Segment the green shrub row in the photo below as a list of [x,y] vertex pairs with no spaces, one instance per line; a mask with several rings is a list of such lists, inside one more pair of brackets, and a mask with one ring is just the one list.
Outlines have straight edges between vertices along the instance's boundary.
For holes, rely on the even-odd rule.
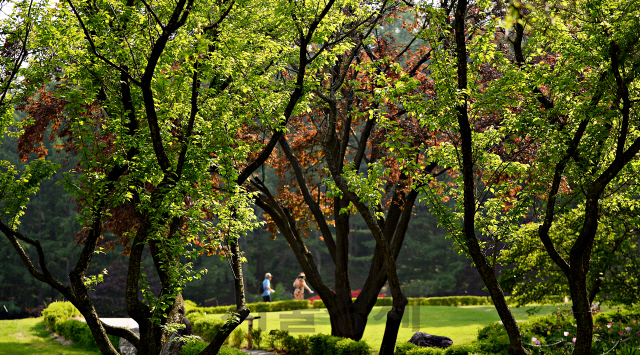
[[[263,302],[250,303],[246,305],[253,313],[265,312],[269,312],[284,311],[306,309],[310,308],[310,302],[307,300],[283,300],[285,301]],[[236,306],[218,306],[216,307],[196,307],[192,308],[186,307],[186,315],[188,316],[194,313],[211,314],[217,314],[221,313],[232,312],[236,310]]]
[[[493,305],[493,301],[490,297],[480,296],[449,296],[445,297],[424,297],[408,298],[408,306],[459,306],[482,305]],[[383,297],[377,299],[375,306],[392,306],[393,300],[391,297]],[[548,296],[545,301],[545,303],[553,304],[562,303],[564,300],[564,296]],[[327,308],[322,300],[315,300],[313,303],[312,308]],[[508,296],[507,301],[510,305],[515,303]]]
[[469,344],[455,345],[445,349],[437,348],[425,348],[409,343],[404,343],[396,345],[395,352],[396,355],[464,355],[479,354],[488,355],[492,353],[481,350],[478,344],[473,343]]
[[351,339],[335,337],[330,335],[320,334],[315,334],[308,338],[310,350],[309,348],[309,355],[370,355],[371,349],[365,341],[356,341]]
[[[456,306],[479,305],[491,305],[492,301],[489,297],[477,296],[449,296],[447,297],[430,297],[408,298],[408,306],[422,306],[426,305],[433,306]],[[376,300],[375,306],[392,306],[393,300],[391,297],[383,297]],[[313,302],[313,308],[327,308],[322,300],[317,300]]]
[[[69,302],[53,302],[46,308],[42,312],[45,324],[50,331],[55,332],[67,340],[70,340],[82,347],[93,350],[98,350],[97,344],[87,324],[80,321],[71,319],[72,317],[81,315],[77,308]],[[116,349],[119,347],[119,337],[109,335],[109,339]]]
[[[208,346],[208,343],[202,340],[197,340],[197,341],[186,344],[183,346],[180,352],[180,355],[194,355],[199,353]],[[232,348],[227,346],[222,346],[217,355],[245,355],[247,354],[237,349]]]
[[45,325],[50,331],[55,332],[56,330],[56,323],[67,320],[75,316],[80,316],[81,314],[74,305],[67,301],[65,302],[53,302],[46,307],[42,312],[44,319]]
[[[430,297],[408,298],[408,306],[458,306],[481,305],[492,305],[493,303],[490,297],[480,296],[449,296],[445,297]],[[284,311],[305,309],[312,308],[327,308],[322,300],[315,300],[311,306],[309,300],[286,300],[284,301],[248,303],[247,306],[253,313],[265,312]],[[185,301],[186,314],[198,313],[207,314],[215,314],[235,311],[236,306],[196,307],[192,301]],[[391,297],[377,298],[375,306],[391,306],[393,301]],[[546,302],[549,303],[562,303],[565,297],[561,296],[548,296]],[[508,302],[511,303],[508,297]],[[187,302],[190,302],[188,307]]]
[[212,341],[217,333],[222,327],[224,324],[224,320],[218,315],[205,315],[204,313],[194,312],[189,314],[188,318],[192,326],[193,333],[199,336],[206,341]]
[[[98,346],[87,324],[77,320],[69,319],[67,320],[56,323],[56,332],[67,340],[71,340],[74,343],[88,349],[98,350]],[[108,335],[110,341],[117,350],[119,346],[119,337]]]

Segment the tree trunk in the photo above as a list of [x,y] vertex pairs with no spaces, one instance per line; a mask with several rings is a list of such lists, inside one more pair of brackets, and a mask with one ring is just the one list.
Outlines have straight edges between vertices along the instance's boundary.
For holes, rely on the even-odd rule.
[[394,298],[394,305],[391,310],[387,313],[387,317],[385,329],[379,353],[381,355],[393,355],[397,339],[397,335],[400,327],[406,304],[407,303],[399,303],[396,307],[395,303],[396,303]]
[[341,302],[340,298],[336,297],[336,304],[332,305],[327,304],[327,309],[329,314],[331,326],[331,335],[351,339],[358,341],[362,339],[367,322],[367,317],[362,315],[357,309],[354,303],[349,300],[349,303]]
[[576,320],[577,330],[576,342],[573,355],[591,355],[593,332],[593,319],[587,291],[586,278],[586,272],[577,268],[572,266],[572,276],[570,280],[570,290],[573,304],[572,309]]

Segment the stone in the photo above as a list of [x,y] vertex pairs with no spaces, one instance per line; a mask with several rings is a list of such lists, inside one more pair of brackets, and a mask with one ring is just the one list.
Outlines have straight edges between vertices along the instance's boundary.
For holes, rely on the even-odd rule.
[[[119,346],[120,352],[121,355],[136,355],[137,351],[135,347],[130,342],[123,338],[120,338]],[[139,335],[139,329],[137,328],[132,328],[131,331],[132,331],[138,335]]]
[[[178,355],[184,343],[180,341],[176,340],[176,338],[193,334],[191,324],[187,318],[183,316],[182,323],[186,326],[179,331],[172,334],[168,341],[163,348],[160,355]],[[129,342],[125,339],[121,338],[119,343],[120,355],[136,355],[137,353],[136,348]],[[139,328],[131,328],[132,331],[139,335]]]
[[411,343],[422,347],[426,347],[447,348],[453,345],[453,341],[449,337],[433,335],[427,333],[421,332],[416,332],[409,341]]
[[171,336],[167,342],[164,346],[160,354],[161,355],[179,355],[182,348],[184,344],[182,341],[176,339],[179,337],[184,336],[178,332],[174,332]]

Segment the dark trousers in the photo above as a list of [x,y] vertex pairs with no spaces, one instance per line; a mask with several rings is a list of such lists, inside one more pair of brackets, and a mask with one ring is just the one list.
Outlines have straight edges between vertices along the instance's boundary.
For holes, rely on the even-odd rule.
[[261,296],[263,297],[263,301],[266,302],[271,302],[271,296],[269,295],[265,296]]

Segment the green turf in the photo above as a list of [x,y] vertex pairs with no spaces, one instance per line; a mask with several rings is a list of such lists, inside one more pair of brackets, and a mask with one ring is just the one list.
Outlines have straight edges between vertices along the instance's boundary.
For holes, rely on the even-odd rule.
[[0,320],[0,354],[25,355],[37,354],[52,355],[90,355],[98,354],[100,353],[79,348],[73,345],[65,346],[49,336],[50,332],[46,329],[42,318],[27,318],[29,319],[11,320]]
[[[479,328],[500,320],[493,306],[468,306],[460,307],[438,306],[420,306],[418,307],[407,307],[403,324],[398,335],[398,342],[407,341],[417,330],[450,337],[457,344],[469,343],[475,339]],[[69,355],[78,355],[99,354],[96,352],[71,346],[64,346],[49,336],[50,332],[45,329],[42,318],[31,318],[19,320],[0,320],[0,354],[28,355],[32,354]],[[320,333],[331,334],[330,323],[326,309],[308,309],[310,310],[275,312],[254,314],[250,315],[263,317],[255,321],[254,326],[259,327],[267,332],[273,329],[289,330],[291,334],[307,334]],[[375,307],[370,315],[363,339],[374,349],[378,348],[381,342],[385,326],[387,307]],[[517,320],[525,320],[529,317],[525,311],[534,307],[529,306],[511,309]],[[537,315],[546,315],[556,310],[557,306],[545,305]],[[206,317],[222,317],[218,313]],[[240,326],[247,329],[247,321]]]
[[[494,306],[465,306],[459,307],[439,306],[406,307],[404,320],[398,335],[398,342],[408,341],[417,330],[432,334],[450,337],[456,345],[470,342],[476,339],[478,329],[493,322],[500,320]],[[320,333],[331,334],[331,329],[327,309],[308,309],[310,310],[276,312],[251,314],[250,316],[261,316],[262,318],[254,321],[254,327],[259,327],[267,332],[273,329],[289,330],[291,334],[307,334]],[[363,338],[374,349],[379,348],[385,328],[386,313],[391,307],[374,307],[369,317]],[[525,320],[529,318],[526,312],[534,306],[526,306],[518,308],[511,308],[516,320]],[[556,310],[558,306],[548,305],[543,305],[541,310],[535,316],[549,314]],[[247,330],[247,321],[240,325]],[[219,317],[222,315],[207,315],[207,317]]]

